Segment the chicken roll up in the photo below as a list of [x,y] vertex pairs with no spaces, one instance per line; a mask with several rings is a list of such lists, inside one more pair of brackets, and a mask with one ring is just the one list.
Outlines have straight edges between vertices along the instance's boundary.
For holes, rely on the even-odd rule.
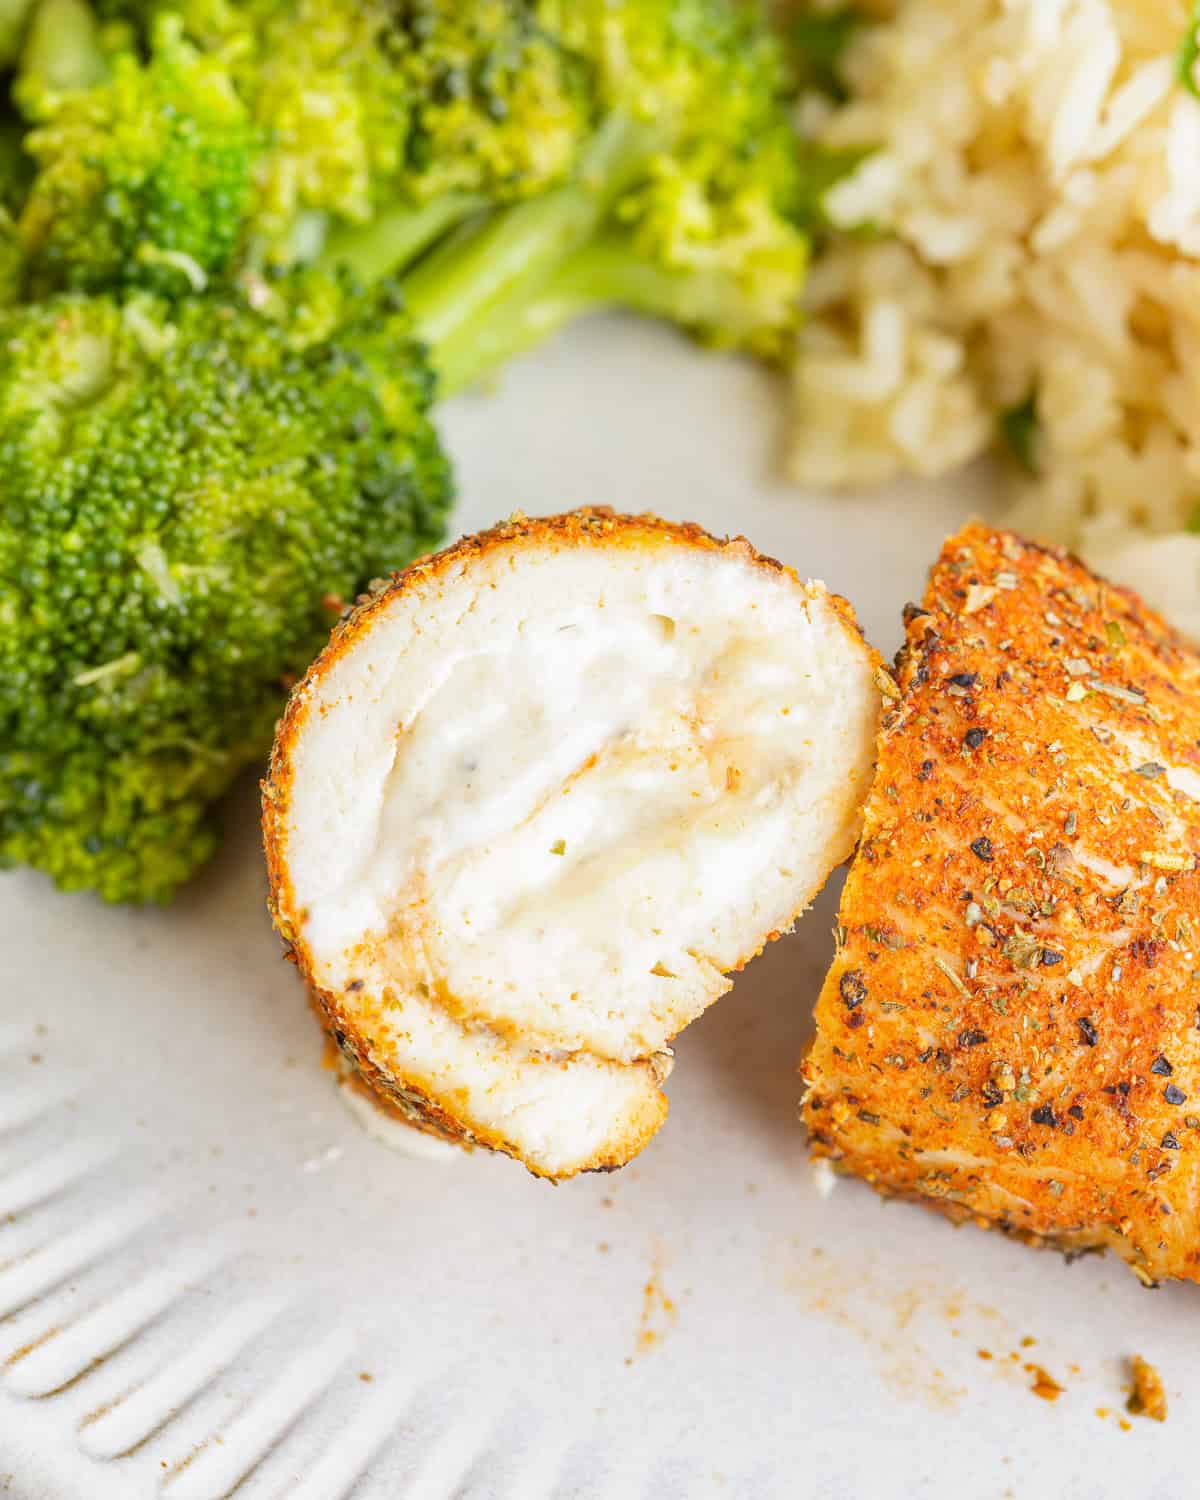
[[839,952],[818,1004],[818,1035],[806,1063],[806,1119],[816,1153],[887,1193],[917,1198],[948,1215],[1070,1250],[1111,1247],[1146,1281],[1172,1276],[1200,1280],[1200,801],[1200,656],[1130,592],[1106,584],[1068,555],[975,525],[948,541],[931,575],[924,605],[907,611],[907,641],[883,727],[861,847],[846,881],[839,918]]
[[844,602],[738,541],[720,542],[697,528],[591,510],[542,520],[517,519],[415,564],[358,603],[294,693],[279,728],[263,799],[273,916],[347,1065],[385,1107],[423,1132],[504,1151],[550,1179],[625,1163],[663,1124],[670,1039],[730,987],[730,975],[792,924],[856,841],[880,707],[879,664]]

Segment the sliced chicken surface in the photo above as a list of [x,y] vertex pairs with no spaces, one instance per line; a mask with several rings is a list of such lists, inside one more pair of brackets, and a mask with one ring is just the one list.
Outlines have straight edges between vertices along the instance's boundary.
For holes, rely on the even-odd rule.
[[918,1198],[949,1216],[1071,1249],[1111,1247],[1146,1281],[1200,1274],[1200,657],[1130,592],[1110,586],[1068,556],[977,525],[950,539],[932,572],[923,607],[907,610],[907,639],[883,725],[863,836],[842,896],[836,958],[818,1003],[816,1039],[802,1069],[807,1085],[804,1113],[814,1152],[886,1193]]
[[343,1054],[371,1088],[416,1127],[507,1152],[549,1178],[624,1163],[663,1123],[670,1038],[731,986],[729,976],[792,924],[857,838],[880,710],[879,665],[844,602],[740,541],[720,542],[696,528],[587,510],[544,520],[516,520],[418,563],[359,604],[295,692],[280,727],[264,792],[264,823],[274,917]]

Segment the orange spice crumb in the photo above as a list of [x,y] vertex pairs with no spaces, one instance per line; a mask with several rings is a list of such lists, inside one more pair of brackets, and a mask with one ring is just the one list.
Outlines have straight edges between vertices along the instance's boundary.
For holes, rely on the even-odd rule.
[[1125,1409],[1132,1415],[1141,1415],[1163,1423],[1166,1419],[1168,1409],[1165,1390],[1161,1377],[1155,1367],[1139,1355],[1134,1355],[1130,1361],[1133,1380],[1133,1388]]
[[1053,1402],[1063,1393],[1065,1388],[1054,1379],[1042,1366],[1032,1363],[1027,1363],[1023,1366],[1026,1372],[1034,1376],[1034,1380],[1031,1388],[1034,1394],[1045,1400]]

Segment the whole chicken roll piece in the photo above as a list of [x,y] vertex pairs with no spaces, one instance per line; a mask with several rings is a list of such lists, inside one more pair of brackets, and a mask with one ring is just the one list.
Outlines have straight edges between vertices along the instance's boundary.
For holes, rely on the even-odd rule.
[[896,693],[886,712],[861,846],[848,876],[839,915],[839,951],[818,1003],[818,1034],[803,1068],[809,1086],[804,1112],[815,1152],[887,1193],[917,1198],[948,1215],[1068,1249],[1111,1247],[1144,1279],[1200,1276],[1200,656],[1130,592],[1108,585],[1066,554],[974,525],[949,541],[932,572],[923,608],[910,607]]
[[548,1178],[625,1163],[663,1123],[670,1038],[731,986],[729,976],[792,924],[857,838],[879,710],[878,663],[844,602],[738,541],[721,542],[694,527],[584,510],[544,520],[516,520],[417,563],[358,605],[294,693],[279,730],[263,798],[273,915],[343,1054],[370,1088],[419,1128],[505,1151]]

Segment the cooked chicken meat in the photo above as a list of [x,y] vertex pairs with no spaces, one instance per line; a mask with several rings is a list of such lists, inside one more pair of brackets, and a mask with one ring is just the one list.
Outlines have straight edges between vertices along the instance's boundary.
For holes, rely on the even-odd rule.
[[384,1102],[420,1129],[505,1151],[548,1178],[625,1163],[663,1123],[670,1038],[730,987],[730,975],[791,924],[856,841],[880,708],[879,666],[844,602],[757,553],[743,540],[720,543],[696,528],[587,510],[543,521],[515,521],[418,563],[359,604],[294,693],[278,733],[263,802],[273,913],[343,1055]]
[[808,1088],[804,1111],[815,1153],[888,1194],[919,1198],[945,1214],[1070,1249],[1110,1246],[1146,1281],[1200,1274],[1200,657],[1132,594],[1104,583],[1069,556],[975,525],[948,542],[932,573],[923,609],[910,606],[894,695],[886,711],[861,845],[843,890],[837,955],[817,1007],[817,1037],[803,1068]]

